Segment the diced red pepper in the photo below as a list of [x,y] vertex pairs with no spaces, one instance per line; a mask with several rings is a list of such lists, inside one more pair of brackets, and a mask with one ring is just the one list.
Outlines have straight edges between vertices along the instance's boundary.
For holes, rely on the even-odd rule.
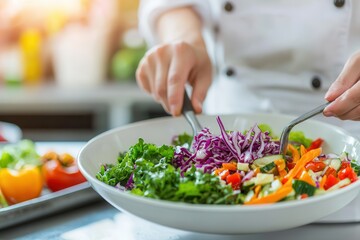
[[288,170],[290,170],[294,168],[296,164],[297,163],[291,162],[289,162],[285,165],[287,165]]
[[303,199],[308,198],[308,194],[305,193],[300,195],[300,199]]
[[351,167],[351,166],[350,162],[346,161],[343,161],[341,164],[339,171],[340,171],[347,168],[348,167],[352,168]]
[[235,190],[239,189],[240,187],[241,179],[241,175],[237,172],[236,172],[232,174],[227,176],[226,179],[227,184],[231,184],[232,188]]
[[335,169],[331,167],[328,167],[324,175],[329,176],[330,175],[334,175],[332,176],[337,177],[337,173]]
[[324,141],[322,138],[317,138],[317,139],[313,141],[307,149],[307,151],[309,151],[313,149],[315,149],[321,147]]
[[317,172],[321,171],[325,169],[326,165],[324,162],[318,161],[314,162],[316,161],[312,161],[310,162],[305,165],[305,169],[308,170],[312,170],[313,172]]
[[346,168],[339,170],[338,175],[339,179],[342,180],[346,178],[348,178],[353,182],[357,180],[357,175],[351,167],[346,167]]
[[340,180],[333,175],[331,174],[327,176],[327,179],[324,185],[324,189],[326,190],[330,188],[339,182]]

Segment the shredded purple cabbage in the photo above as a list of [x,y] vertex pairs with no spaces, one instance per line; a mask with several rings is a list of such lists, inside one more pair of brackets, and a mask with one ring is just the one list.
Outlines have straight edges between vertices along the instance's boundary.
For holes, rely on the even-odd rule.
[[194,137],[193,145],[191,147],[192,152],[184,147],[177,147],[173,161],[173,166],[180,168],[181,172],[184,172],[193,165],[197,168],[202,170],[207,173],[211,173],[216,168],[220,168],[223,162],[227,162],[234,161],[242,163],[252,163],[255,159],[263,157],[267,155],[279,154],[279,142],[271,140],[268,132],[262,132],[256,123],[246,134],[236,131],[227,132],[219,116],[218,115],[217,120],[221,133],[220,135],[215,135],[210,132],[208,128],[205,128]]

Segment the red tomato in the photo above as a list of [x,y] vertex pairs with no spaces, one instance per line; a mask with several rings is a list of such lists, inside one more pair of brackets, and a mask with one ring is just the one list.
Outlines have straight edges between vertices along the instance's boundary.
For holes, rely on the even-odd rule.
[[237,172],[236,172],[232,174],[227,176],[226,178],[226,182],[231,185],[234,190],[236,190],[240,188],[241,179],[241,175]]
[[317,148],[321,147],[324,141],[323,139],[319,138],[315,140],[314,140],[307,149],[307,151],[309,151],[313,149],[317,149]]
[[340,180],[342,180],[346,178],[348,178],[353,182],[357,180],[357,175],[351,167],[347,167],[342,169],[338,172],[338,176]]
[[47,187],[52,191],[57,191],[76,185],[86,181],[86,180],[79,170],[77,165],[73,164],[69,166],[65,167],[61,165],[61,163],[57,160],[50,160],[45,162],[42,168],[45,180]]
[[337,173],[335,169],[331,167],[328,167],[324,175],[329,176],[330,175],[334,175],[332,176],[337,177]]
[[331,174],[327,176],[327,179],[324,185],[324,189],[326,190],[333,186],[339,182],[339,181],[340,180],[333,175]]
[[308,170],[312,170],[314,172],[318,172],[323,170],[326,166],[327,165],[323,162],[316,162],[312,161],[310,162],[305,165],[305,169]]

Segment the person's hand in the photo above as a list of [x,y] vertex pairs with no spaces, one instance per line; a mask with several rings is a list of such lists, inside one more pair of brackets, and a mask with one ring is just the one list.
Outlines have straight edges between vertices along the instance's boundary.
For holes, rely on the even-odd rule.
[[325,96],[325,100],[332,102],[329,106],[324,109],[324,115],[328,117],[333,116],[343,120],[360,120],[360,58],[360,52],[356,52],[358,53],[353,54],[346,63],[342,71],[336,80],[330,87]]
[[183,102],[183,97],[185,89],[185,84],[188,83],[192,86],[192,93],[191,100],[196,113],[202,112],[202,103],[206,96],[207,91],[211,83],[212,67],[206,48],[204,44],[195,45],[184,42],[175,42],[173,43],[167,43],[154,47],[148,51],[139,64],[136,74],[138,85],[153,96],[156,101],[160,102],[165,110],[174,116],[180,115]]

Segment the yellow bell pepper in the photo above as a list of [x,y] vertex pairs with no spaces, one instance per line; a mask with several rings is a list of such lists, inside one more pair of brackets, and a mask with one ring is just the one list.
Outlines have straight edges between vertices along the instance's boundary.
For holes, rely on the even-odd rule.
[[10,204],[14,204],[35,198],[40,196],[43,186],[43,180],[41,172],[38,166],[27,165],[19,170],[15,170],[7,168],[0,169],[0,188],[2,193],[8,202]]

